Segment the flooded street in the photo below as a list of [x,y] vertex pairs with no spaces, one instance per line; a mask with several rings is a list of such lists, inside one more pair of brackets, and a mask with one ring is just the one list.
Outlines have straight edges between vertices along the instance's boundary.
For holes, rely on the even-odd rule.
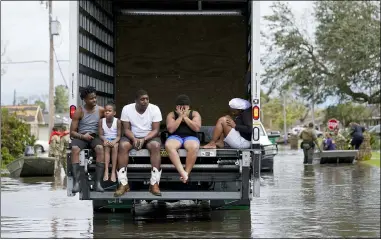
[[5,177],[1,177],[1,238],[8,238],[380,238],[380,169],[364,165],[303,165],[301,151],[297,152],[281,152],[275,159],[274,174],[262,174],[263,182],[261,189],[261,197],[253,200],[250,211],[238,210],[186,213],[180,210],[171,212],[166,215],[158,214],[133,219],[129,214],[93,214],[90,201],[79,201],[77,196],[73,198],[66,197],[66,190],[52,178],[13,179]]

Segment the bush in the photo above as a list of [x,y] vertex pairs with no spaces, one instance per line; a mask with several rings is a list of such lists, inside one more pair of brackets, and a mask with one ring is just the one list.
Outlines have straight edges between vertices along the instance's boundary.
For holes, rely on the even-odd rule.
[[2,167],[13,161],[16,158],[23,154],[26,146],[29,145],[34,145],[35,137],[30,135],[30,126],[17,118],[15,114],[9,114],[7,109],[1,108],[1,118],[2,116],[1,125],[1,130],[2,142],[1,146],[2,162]]
[[378,134],[374,133],[370,133],[370,143],[372,150],[380,150],[380,138]]

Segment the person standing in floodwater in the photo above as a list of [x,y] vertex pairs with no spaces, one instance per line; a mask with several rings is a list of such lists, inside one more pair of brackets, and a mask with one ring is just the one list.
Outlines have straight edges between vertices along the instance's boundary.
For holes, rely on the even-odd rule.
[[349,124],[350,125],[352,129],[350,134],[352,138],[351,143],[352,148],[356,149],[354,150],[359,150],[360,146],[364,140],[363,133],[365,129],[358,124],[353,122]]
[[51,157],[58,157],[59,155],[60,136],[61,134],[57,127],[53,127],[52,132],[50,136],[49,143],[49,152],[48,156]]
[[314,129],[314,125],[313,123],[309,123],[308,128],[304,129],[300,134],[300,138],[302,139],[301,147],[303,150],[304,155],[304,159],[303,164],[312,163],[314,150],[315,150],[315,143],[317,139],[316,133]]

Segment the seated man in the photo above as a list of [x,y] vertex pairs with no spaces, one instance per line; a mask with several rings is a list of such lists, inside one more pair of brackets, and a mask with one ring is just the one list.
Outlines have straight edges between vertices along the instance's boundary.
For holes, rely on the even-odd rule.
[[344,136],[343,135],[339,133],[339,129],[337,128],[335,128],[333,138],[332,136],[334,143],[335,141],[336,149],[339,150],[345,150],[346,148],[346,140]]
[[128,183],[127,173],[128,157],[129,152],[133,147],[137,150],[139,150],[146,147],[150,152],[151,165],[152,165],[151,175],[149,191],[153,194],[159,196],[161,195],[159,187],[160,177],[162,172],[160,168],[161,162],[160,150],[161,146],[161,141],[158,136],[160,128],[160,123],[162,120],[162,116],[159,107],[153,104],[149,103],[149,97],[147,92],[143,90],[139,90],[136,94],[135,103],[129,104],[124,107],[121,114],[122,128],[124,135],[120,140],[119,144],[118,163],[118,176],[119,186],[114,195],[116,197],[120,196],[129,191],[130,189]]
[[86,103],[82,106],[78,106],[74,114],[70,127],[70,137],[73,139],[71,144],[72,146],[71,155],[72,168],[74,180],[73,193],[79,192],[80,190],[79,178],[80,174],[79,161],[79,154],[82,149],[90,148],[95,149],[96,155],[96,169],[95,190],[98,191],[103,192],[104,190],[101,185],[102,178],[104,170],[104,157],[103,144],[98,135],[98,125],[99,119],[103,117],[104,113],[104,108],[97,105],[96,102],[96,89],[90,85],[80,91],[80,98]]
[[234,119],[230,116],[221,117],[218,121],[214,129],[212,139],[207,145],[203,146],[203,148],[217,148],[215,147],[224,148],[224,142],[228,144],[232,148],[241,149],[250,148],[251,144],[250,140],[252,132],[252,115],[251,106],[249,102],[243,99],[237,98],[233,98],[229,103],[231,114],[234,118]]
[[[200,114],[196,111],[190,109],[190,98],[186,95],[178,95],[176,102],[176,110],[168,114],[166,121],[167,129],[170,134],[165,144],[165,147],[169,155],[169,157],[179,173],[181,177],[179,178],[186,184],[189,175],[195,163],[200,143],[199,139],[197,137],[197,133],[201,127],[201,118]],[[184,147],[187,151],[186,164],[185,171],[181,163],[179,155],[177,151],[180,147]]]
[[332,134],[328,132],[326,134],[326,139],[324,141],[324,150],[328,150],[326,151],[332,150],[336,150],[336,146],[334,140],[332,138]]

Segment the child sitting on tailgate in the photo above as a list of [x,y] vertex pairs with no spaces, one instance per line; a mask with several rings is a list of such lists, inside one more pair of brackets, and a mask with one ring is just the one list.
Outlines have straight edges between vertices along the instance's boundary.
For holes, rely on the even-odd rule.
[[116,170],[118,150],[118,144],[121,137],[121,121],[115,117],[116,111],[114,103],[107,103],[104,108],[104,118],[100,119],[99,124],[99,137],[103,142],[105,157],[105,169],[103,181],[109,181],[109,172],[110,154],[112,158],[112,162],[111,181],[116,183]]

